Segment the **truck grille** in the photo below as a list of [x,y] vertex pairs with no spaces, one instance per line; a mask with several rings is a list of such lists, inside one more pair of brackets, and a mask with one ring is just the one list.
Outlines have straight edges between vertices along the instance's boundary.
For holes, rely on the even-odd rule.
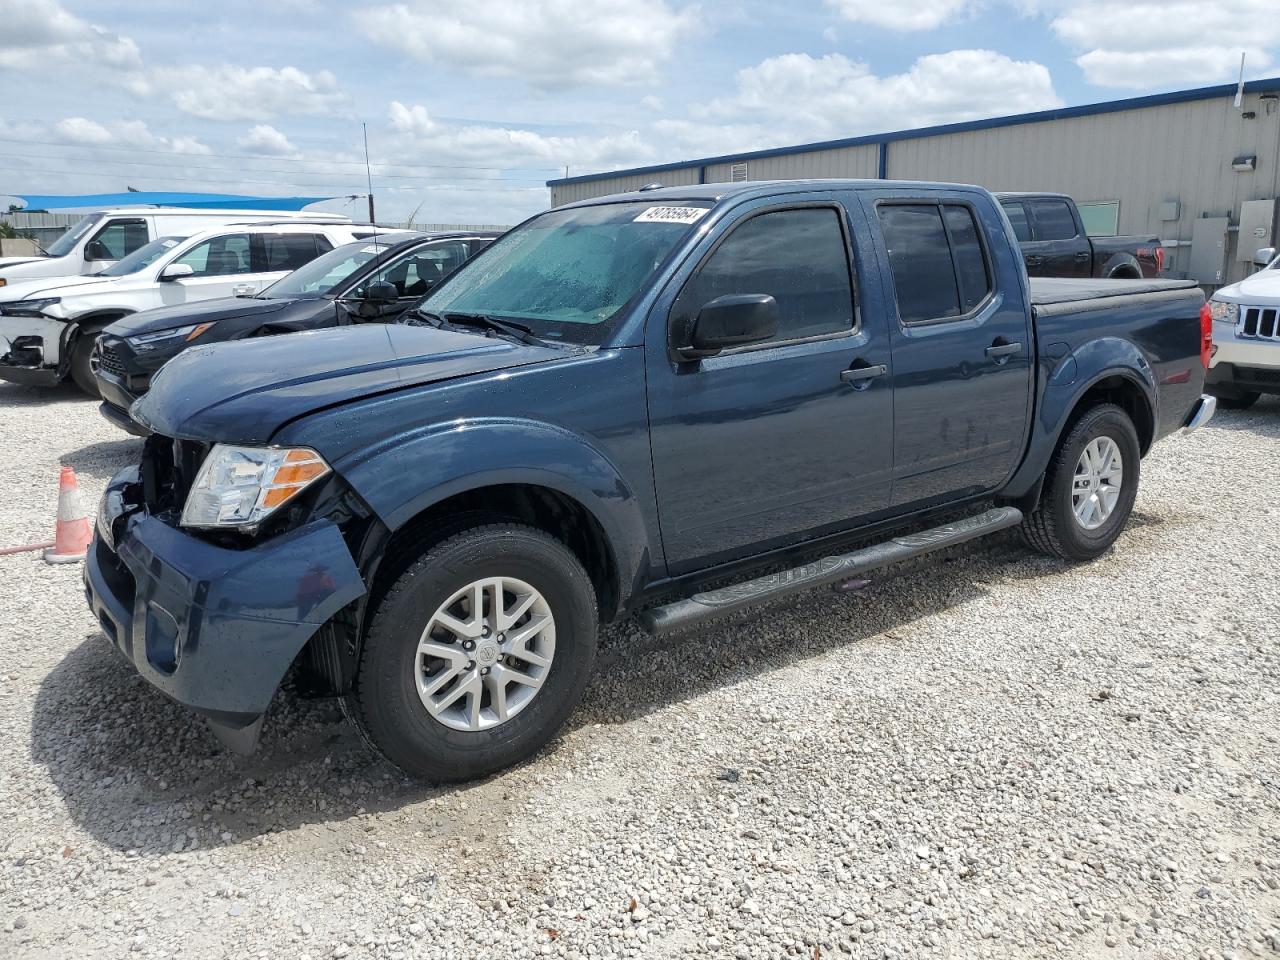
[[207,445],[191,441],[177,440],[153,434],[144,443],[141,473],[144,501],[149,512],[158,515],[181,510],[199,467],[208,451]]
[[112,348],[102,345],[100,341],[98,348],[98,368],[115,376],[123,377],[125,373],[124,365],[117,353]]
[[1242,337],[1273,340],[1280,340],[1280,309],[1274,308],[1259,308],[1243,307],[1237,326],[1237,335]]

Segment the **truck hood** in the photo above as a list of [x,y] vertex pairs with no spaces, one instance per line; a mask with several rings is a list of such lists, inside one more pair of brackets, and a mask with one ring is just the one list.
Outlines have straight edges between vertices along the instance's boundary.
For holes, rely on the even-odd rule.
[[8,257],[0,257],[0,270],[6,267],[32,262],[44,258],[38,257],[10,256]]
[[172,329],[190,325],[247,316],[276,314],[295,301],[283,299],[270,300],[232,297],[146,310],[126,317],[108,326],[104,332],[115,336],[126,337]]
[[565,355],[565,348],[521,344],[483,334],[395,324],[371,324],[212,344],[187,350],[168,363],[153,380],[149,392],[132,407],[132,415],[153,432],[166,436],[207,442],[266,443],[282,425],[308,413],[379,393],[551,360]]
[[20,299],[85,293],[90,292],[95,288],[104,288],[124,278],[85,276],[57,276],[59,277],[21,278],[9,281],[4,287],[0,287],[0,300],[9,301]]
[[1238,302],[1259,305],[1269,305],[1280,304],[1280,269],[1268,269],[1261,270],[1241,281],[1224,287],[1214,293],[1213,298],[1229,302]]

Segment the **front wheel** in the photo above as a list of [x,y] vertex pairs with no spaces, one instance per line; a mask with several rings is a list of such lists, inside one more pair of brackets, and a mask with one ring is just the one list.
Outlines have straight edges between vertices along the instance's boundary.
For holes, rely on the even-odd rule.
[[1108,403],[1088,409],[1060,441],[1047,469],[1044,489],[1038,506],[1025,518],[1021,530],[1026,543],[1041,552],[1067,560],[1085,561],[1094,559],[1111,547],[1125,526],[1136,498],[1140,474],[1141,452],[1137,433],[1129,416],[1120,407]]
[[81,333],[74,342],[70,362],[70,375],[77,387],[91,398],[101,398],[95,375],[94,350],[98,335],[96,331],[91,333]]
[[511,522],[475,527],[426,549],[397,579],[374,611],[347,710],[372,746],[408,774],[438,782],[471,779],[489,774],[531,756],[555,734],[579,701],[591,671],[597,644],[597,611],[595,589],[577,557],[559,541],[541,531]]

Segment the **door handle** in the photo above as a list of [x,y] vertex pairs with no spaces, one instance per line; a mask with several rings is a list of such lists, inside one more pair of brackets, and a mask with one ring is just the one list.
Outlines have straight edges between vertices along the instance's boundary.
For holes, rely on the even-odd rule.
[[247,294],[251,294],[255,292],[255,288],[253,284],[243,283],[235,285],[232,289],[233,295],[237,296]]
[[841,372],[840,379],[847,383],[860,384],[865,387],[870,381],[888,373],[886,364],[852,367]]
[[990,346],[985,349],[985,355],[999,363],[1007,362],[1009,358],[1022,352],[1022,342],[1009,343],[999,339]]
[[1024,258],[1025,262],[1028,267],[1037,267],[1043,265],[1044,261],[1043,257],[1039,255],[1029,255]]
[[1091,254],[1086,251],[1082,251],[1075,254],[1075,260],[1079,262],[1088,262],[1091,258]]

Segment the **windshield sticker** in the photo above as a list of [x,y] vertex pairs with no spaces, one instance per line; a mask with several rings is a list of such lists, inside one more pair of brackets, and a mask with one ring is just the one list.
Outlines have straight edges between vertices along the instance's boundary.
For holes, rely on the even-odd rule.
[[657,222],[687,224],[693,224],[707,214],[708,209],[704,208],[680,206],[655,206],[647,209],[635,217],[634,222]]

